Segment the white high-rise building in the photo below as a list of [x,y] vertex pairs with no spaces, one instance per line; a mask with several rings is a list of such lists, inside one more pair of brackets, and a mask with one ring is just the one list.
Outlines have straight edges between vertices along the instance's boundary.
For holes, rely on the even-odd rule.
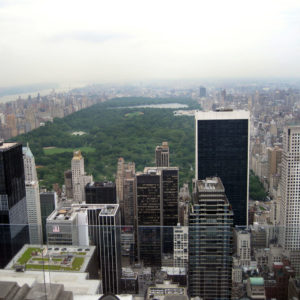
[[239,261],[239,265],[245,267],[246,267],[250,266],[251,256],[250,254],[251,252],[250,232],[245,230],[237,230],[235,231],[236,245],[236,253]]
[[23,147],[22,149],[23,153],[24,169],[25,177],[25,181],[37,181],[37,175],[35,161],[34,157],[27,143],[27,147]]
[[280,243],[285,249],[292,250],[300,250],[300,196],[299,192],[300,188],[300,125],[292,125],[284,127],[283,138],[282,169],[281,182],[281,196],[280,219],[281,232],[280,237]]
[[188,226],[180,226],[180,224],[179,224],[175,227],[173,227],[174,241],[174,257],[173,255],[174,261],[174,267],[187,267],[188,259]]
[[37,181],[26,181],[25,185],[26,191],[26,196],[27,212],[29,228],[30,244],[38,244],[43,245],[42,228],[41,211],[40,202],[39,185]]
[[85,201],[85,185],[93,181],[93,177],[90,175],[86,175],[84,169],[84,159],[81,154],[80,150],[76,151],[75,150],[71,163],[72,178],[73,192],[73,198],[74,202],[79,203],[81,203]]
[[27,147],[22,147],[24,167],[25,182],[26,194],[27,214],[29,226],[29,230],[30,242],[32,244],[43,244],[42,228],[41,213],[40,201],[39,186],[34,156],[33,155],[27,143]]

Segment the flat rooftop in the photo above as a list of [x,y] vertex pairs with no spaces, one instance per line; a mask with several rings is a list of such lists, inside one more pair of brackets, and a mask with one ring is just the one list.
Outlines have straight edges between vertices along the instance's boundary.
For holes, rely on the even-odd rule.
[[18,143],[4,143],[0,141],[0,151],[5,151],[16,146],[21,145]]
[[47,222],[68,222],[66,223],[73,221],[76,216],[76,214],[72,208],[68,207],[64,207],[53,211],[49,216],[47,219]]
[[[54,271],[48,272],[26,270],[25,272],[17,272],[13,270],[9,270],[3,269],[0,273],[0,281],[11,282],[17,282],[21,286],[27,283],[30,287],[36,283],[45,283],[43,282],[54,284],[63,284],[66,291],[67,290],[72,291],[74,295],[94,295],[98,294],[101,289],[101,281],[99,280],[88,279],[88,273],[81,273],[59,272]],[[90,298],[93,299],[99,299],[97,298]]]
[[113,182],[109,181],[106,181],[102,182],[92,182],[87,184],[86,187],[89,188],[109,188],[113,187],[112,188],[116,186],[117,185]]
[[48,270],[53,271],[76,272],[85,272],[90,260],[94,254],[96,248],[93,246],[82,247],[78,246],[68,246],[56,245],[46,246],[25,244],[22,248],[13,258],[6,267],[5,269],[10,270],[17,270],[15,269],[24,270]]
[[209,177],[211,178],[207,178],[204,180],[197,180],[197,183],[196,181],[198,191],[224,191],[224,187],[220,178],[218,177]]
[[[153,287],[149,287],[147,291],[147,299],[153,298],[162,300],[166,297],[170,298],[171,296],[175,296],[177,297],[173,299],[183,300],[184,299],[188,299],[187,294],[187,290],[185,287],[181,287],[177,284],[173,284],[167,281],[166,281],[162,284],[157,284]],[[181,297],[179,299],[178,295],[179,296]]]
[[198,120],[231,120],[238,119],[236,120],[245,119],[249,119],[250,115],[249,111],[241,110],[233,110],[227,111],[221,110],[219,111],[196,111],[195,115],[195,119]]

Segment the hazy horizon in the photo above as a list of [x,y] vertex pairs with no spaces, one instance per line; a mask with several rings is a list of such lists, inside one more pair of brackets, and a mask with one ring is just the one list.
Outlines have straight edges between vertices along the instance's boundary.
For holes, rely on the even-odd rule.
[[149,2],[135,0],[89,1],[27,0],[0,0],[0,64],[1,68],[0,87],[34,84],[49,82],[62,83],[84,82],[88,84],[96,83],[129,82],[160,80],[179,80],[247,78],[275,79],[286,78],[300,78],[300,1],[292,0],[285,1],[281,0],[247,1],[234,0],[222,1],[153,1]]

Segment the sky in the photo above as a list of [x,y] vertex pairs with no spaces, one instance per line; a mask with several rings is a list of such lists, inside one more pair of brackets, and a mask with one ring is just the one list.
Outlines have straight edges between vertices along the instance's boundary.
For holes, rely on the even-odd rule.
[[169,0],[38,0],[0,0],[0,87],[50,82],[63,83],[83,82],[94,83],[123,82],[168,79],[235,78],[300,77],[300,0],[294,0],[187,0],[183,1]]

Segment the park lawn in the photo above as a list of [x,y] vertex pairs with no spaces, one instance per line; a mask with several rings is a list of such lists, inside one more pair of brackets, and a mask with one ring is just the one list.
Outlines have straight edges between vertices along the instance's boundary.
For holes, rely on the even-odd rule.
[[52,155],[64,153],[69,152],[73,153],[76,150],[81,150],[81,152],[90,153],[95,152],[96,149],[92,147],[85,146],[77,149],[69,148],[51,147],[44,147],[43,150],[45,155]]
[[28,248],[18,260],[19,265],[20,264],[24,264],[32,257],[31,253],[34,251],[40,252],[42,250],[39,248]]
[[142,112],[133,112],[125,114],[125,117],[129,118],[142,115],[145,113]]

